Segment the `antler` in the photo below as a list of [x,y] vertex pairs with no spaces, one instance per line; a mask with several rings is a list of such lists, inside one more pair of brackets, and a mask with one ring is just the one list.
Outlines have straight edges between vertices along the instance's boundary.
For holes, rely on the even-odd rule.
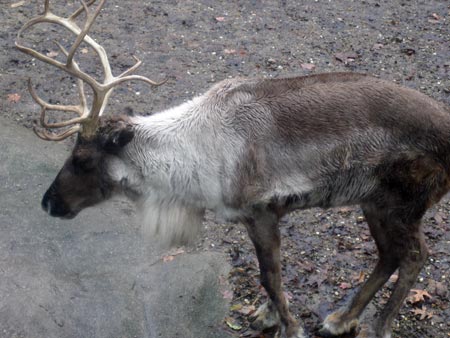
[[[57,135],[44,130],[33,129],[39,137],[46,140],[61,140],[79,131],[84,138],[90,138],[95,134],[98,124],[99,117],[103,114],[108,99],[116,86],[124,82],[134,80],[142,81],[153,86],[162,85],[166,81],[156,82],[143,76],[130,74],[141,65],[141,61],[133,55],[136,63],[117,77],[113,76],[108,58],[104,48],[87,35],[93,23],[104,5],[105,0],[101,0],[93,12],[88,9],[96,0],[91,0],[87,3],[81,0],[81,6],[71,15],[67,18],[60,17],[50,12],[49,0],[45,0],[44,13],[30,20],[19,30],[15,44],[18,49],[33,57],[56,67],[75,77],[78,84],[79,105],[56,105],[48,103],[39,97],[33,88],[30,79],[28,85],[31,96],[41,106],[40,123],[43,128],[51,129],[72,126]],[[43,54],[18,42],[24,31],[39,23],[49,23],[61,25],[74,33],[77,37],[68,52],[60,43],[55,42],[61,52],[67,57],[64,63]],[[89,45],[99,57],[103,69],[104,77],[103,82],[99,82],[88,74],[82,71],[74,59],[74,54],[82,42]],[[78,117],[59,123],[47,123],[45,116],[48,110],[75,112]],[[93,94],[92,107],[88,107],[84,89],[84,82],[92,88]],[[77,24],[75,20],[83,11],[86,15],[86,20],[82,29]]]

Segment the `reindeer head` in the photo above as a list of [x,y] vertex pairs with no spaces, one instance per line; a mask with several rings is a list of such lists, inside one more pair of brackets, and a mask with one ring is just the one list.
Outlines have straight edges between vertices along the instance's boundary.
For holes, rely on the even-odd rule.
[[109,198],[119,187],[120,180],[111,173],[111,162],[119,156],[125,146],[132,140],[134,133],[131,125],[126,117],[99,119],[99,126],[95,135],[88,139],[79,136],[71,155],[66,161],[64,165],[42,199],[42,208],[52,216],[66,218],[73,218],[84,208],[97,204]]
[[[124,147],[133,137],[132,126],[127,118],[114,118],[104,119],[102,115],[107,104],[108,99],[117,85],[127,81],[138,80],[154,86],[158,86],[165,82],[157,83],[145,77],[137,75],[129,75],[140,66],[141,61],[136,58],[136,64],[118,76],[113,76],[106,52],[104,48],[87,35],[89,30],[104,4],[106,0],[101,0],[94,11],[89,11],[89,6],[93,4],[95,0],[87,2],[81,1],[82,6],[70,16],[65,18],[53,14],[49,8],[49,0],[46,0],[43,14],[32,19],[23,26],[18,33],[16,45],[19,50],[37,59],[59,68],[77,79],[78,89],[78,95],[81,102],[77,105],[57,105],[46,102],[37,95],[30,81],[28,83],[29,90],[33,98],[41,107],[40,120],[41,128],[34,128],[35,133],[42,139],[56,141],[62,140],[74,134],[78,133],[76,144],[71,156],[67,160],[54,181],[43,197],[42,206],[50,215],[67,218],[73,217],[82,209],[100,202],[108,198],[114,190],[116,181],[109,174],[107,166],[110,162],[111,157],[118,156]],[[76,35],[76,39],[68,51],[60,43],[55,42],[59,49],[65,55],[65,62],[61,62],[19,43],[21,37],[25,30],[39,23],[50,23],[62,26]],[[91,47],[100,59],[104,75],[104,80],[100,82],[90,75],[82,71],[74,59],[74,54],[83,41]],[[65,121],[54,123],[47,123],[46,116],[47,111],[65,111],[75,113],[78,117]],[[85,84],[91,87],[93,93],[92,104],[88,104],[84,89]],[[83,29],[78,26],[75,20],[81,13],[85,13],[86,19]],[[66,128],[58,133],[52,133],[48,129]]]

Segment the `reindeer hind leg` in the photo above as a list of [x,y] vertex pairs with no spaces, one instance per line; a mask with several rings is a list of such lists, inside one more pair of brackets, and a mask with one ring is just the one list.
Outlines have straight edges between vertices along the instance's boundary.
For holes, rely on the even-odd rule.
[[399,276],[392,293],[387,303],[381,313],[376,324],[375,329],[378,338],[390,338],[392,323],[409,292],[416,280],[428,257],[428,250],[426,246],[424,236],[421,227],[421,222],[418,221],[408,226],[400,227],[401,231],[393,234],[399,242],[396,248],[399,261]]
[[335,336],[350,332],[356,329],[359,324],[359,317],[367,305],[372,299],[376,293],[387,281],[399,265],[398,259],[390,254],[393,244],[389,236],[390,223],[388,221],[386,213],[381,209],[371,205],[367,204],[362,206],[364,213],[372,235],[375,240],[379,254],[379,259],[374,269],[369,278],[346,306],[332,313],[326,317],[320,330],[321,336]]

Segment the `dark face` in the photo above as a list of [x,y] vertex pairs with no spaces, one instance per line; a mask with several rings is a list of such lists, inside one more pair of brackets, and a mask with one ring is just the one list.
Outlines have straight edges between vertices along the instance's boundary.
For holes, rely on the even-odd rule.
[[106,159],[110,156],[119,156],[121,150],[133,137],[133,132],[129,125],[122,122],[118,124],[115,120],[113,126],[108,125],[109,128],[104,128],[99,130],[98,134],[94,139],[87,141],[79,137],[71,156],[67,160],[52,184],[45,194],[42,200],[42,208],[51,216],[69,219],[74,217],[84,208],[95,205],[109,198],[112,194],[116,185],[110,178],[106,164]]

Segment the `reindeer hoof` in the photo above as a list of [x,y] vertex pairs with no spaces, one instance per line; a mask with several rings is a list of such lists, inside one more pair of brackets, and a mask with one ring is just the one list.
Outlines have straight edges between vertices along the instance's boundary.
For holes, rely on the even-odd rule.
[[274,336],[274,338],[308,338],[308,337],[305,333],[303,328],[301,327],[296,329],[294,333],[289,335],[283,331],[286,331],[281,328],[280,326],[279,328]]
[[297,332],[287,338],[308,338],[308,337],[305,333],[304,329],[301,327],[299,328],[298,328]]
[[260,306],[254,314],[249,319],[253,321],[250,325],[251,328],[258,331],[262,331],[277,326],[281,326],[279,315],[275,308],[273,307],[272,303],[268,301]]
[[344,318],[344,312],[340,310],[332,313],[326,317],[319,330],[319,334],[323,337],[332,337],[342,335],[342,334],[354,332],[359,326],[359,319],[352,319],[348,320]]

